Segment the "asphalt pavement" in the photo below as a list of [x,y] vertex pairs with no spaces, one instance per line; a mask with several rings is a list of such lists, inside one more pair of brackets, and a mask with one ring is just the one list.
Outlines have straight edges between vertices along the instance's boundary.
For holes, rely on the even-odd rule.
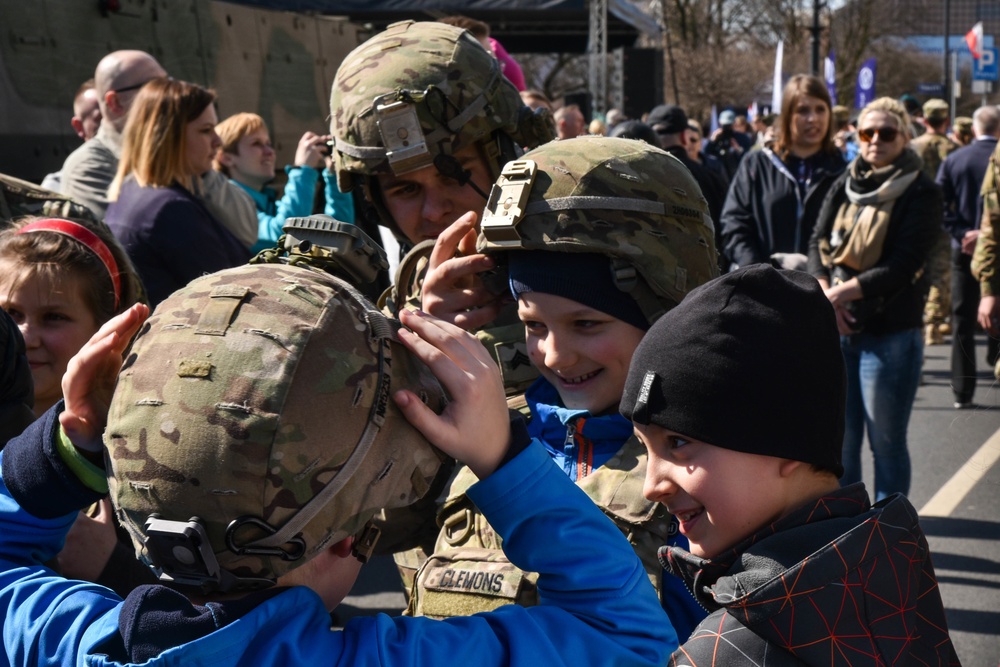
[[[954,410],[950,381],[950,343],[925,349],[924,371],[909,428],[909,445],[913,467],[910,500],[921,513],[921,522],[928,537],[954,643],[964,667],[997,667],[1000,663],[1000,464],[1000,389],[985,361],[985,338],[979,338],[977,356],[980,369],[974,409]],[[339,624],[356,615],[367,615],[382,612],[396,615],[406,606],[394,565],[389,557],[377,557],[366,565],[352,595],[334,613]],[[863,464],[869,491],[873,488],[871,457],[867,454]]]
[[1000,389],[985,361],[985,337],[980,337],[977,351],[978,378],[973,410],[954,410],[950,381],[950,344],[934,346],[925,349],[924,383],[919,390],[909,428],[909,443],[913,467],[913,479],[909,496],[921,515],[921,523],[928,538],[954,644],[964,667],[997,667],[1000,660],[1000,481]]

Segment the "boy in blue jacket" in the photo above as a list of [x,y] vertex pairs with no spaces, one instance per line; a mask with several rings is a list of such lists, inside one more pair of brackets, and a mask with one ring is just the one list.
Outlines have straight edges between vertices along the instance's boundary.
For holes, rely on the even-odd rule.
[[[706,614],[679,580],[665,574],[655,554],[663,543],[687,545],[672,516],[642,495],[647,458],[628,421],[617,412],[632,355],[647,329],[691,290],[717,275],[717,261],[707,203],[689,170],[663,150],[635,140],[589,136],[544,144],[505,166],[484,212],[477,247],[481,255],[449,259],[430,271],[424,284],[425,309],[461,325],[475,304],[466,290],[442,291],[439,275],[490,265],[508,298],[514,297],[526,344],[521,364],[534,366],[541,376],[524,393],[530,435],[540,440],[554,461],[619,526],[642,561],[681,640],[686,637]],[[494,530],[462,493],[476,478],[461,468],[437,508],[432,554],[414,579],[411,612],[442,618],[490,608],[510,599],[529,606],[536,602],[529,575],[504,562]],[[504,572],[512,587],[495,591],[485,586],[454,586],[454,582],[475,572]],[[472,230],[459,222],[439,237],[431,263],[455,236]],[[412,550],[397,558],[404,566],[420,559]]]
[[[476,338],[421,313],[405,313],[400,332],[343,281],[306,268],[278,265],[237,267],[198,279],[163,302],[144,326],[145,307],[137,306],[105,325],[71,363],[65,382],[65,404],[59,403],[0,454],[0,590],[7,664],[261,665],[265,664],[660,665],[677,641],[640,564],[624,538],[506,413],[503,387],[494,363]],[[351,620],[342,631],[331,631],[328,613],[346,594],[377,537],[367,521],[378,508],[409,504],[427,492],[442,459],[421,433],[448,455],[461,459],[481,480],[468,492],[503,537],[508,557],[520,566],[538,571],[542,605],[531,609],[509,606],[491,613],[440,621],[382,616]],[[138,588],[124,600],[96,584],[65,580],[42,564],[58,550],[77,510],[109,490],[119,520],[132,536],[138,555],[164,583]],[[141,325],[107,408],[121,353]]]

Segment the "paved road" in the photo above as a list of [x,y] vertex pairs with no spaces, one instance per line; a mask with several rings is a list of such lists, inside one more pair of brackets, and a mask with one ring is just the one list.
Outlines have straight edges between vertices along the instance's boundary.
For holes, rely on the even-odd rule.
[[972,410],[955,411],[949,382],[950,346],[932,346],[925,351],[924,385],[920,389],[909,429],[914,474],[910,498],[921,513],[921,522],[928,537],[954,642],[964,667],[996,667],[1000,662],[1000,487],[1000,466],[996,463],[1000,453],[1000,390],[984,363],[985,342],[982,338],[977,353],[980,370],[975,402],[980,406]]
[[[930,543],[953,638],[964,667],[997,667],[1000,663],[1000,471],[996,461],[1000,453],[1000,390],[985,366],[980,370],[975,410],[953,410],[949,379],[950,345],[929,347],[925,353],[924,384],[920,387],[909,429],[910,448],[913,461],[913,476],[910,499],[921,512],[922,522]],[[383,612],[397,614],[405,604],[391,559],[381,558],[368,564],[353,594],[338,611],[337,619],[342,622],[353,615]],[[865,462],[866,481],[872,489],[870,456]],[[981,365],[985,352],[985,341],[980,341],[979,358]]]

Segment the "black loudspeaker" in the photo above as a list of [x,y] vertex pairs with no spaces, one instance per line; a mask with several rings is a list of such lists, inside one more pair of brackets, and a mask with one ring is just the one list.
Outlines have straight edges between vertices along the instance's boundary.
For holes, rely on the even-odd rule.
[[589,92],[576,92],[563,95],[564,106],[576,105],[580,108],[585,120],[585,124],[589,124],[592,118],[591,96]]
[[664,70],[663,53],[662,49],[640,48],[624,48],[623,52],[621,76],[623,99],[623,112],[627,118],[639,119],[656,106],[664,103],[663,85],[664,81]]

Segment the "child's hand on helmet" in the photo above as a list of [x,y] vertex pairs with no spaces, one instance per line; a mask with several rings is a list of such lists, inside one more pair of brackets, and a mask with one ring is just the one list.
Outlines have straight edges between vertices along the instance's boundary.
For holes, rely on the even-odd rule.
[[62,388],[66,409],[58,416],[63,430],[77,448],[93,452],[100,451],[102,444],[101,440],[112,395],[122,363],[122,355],[133,337],[149,314],[149,307],[143,304],[136,304],[124,312],[112,318],[101,327],[69,362],[62,380]]
[[493,473],[506,455],[510,442],[510,427],[503,385],[498,367],[478,339],[456,326],[420,312],[402,311],[401,320],[409,330],[401,330],[399,336],[406,347],[427,364],[452,398],[442,414],[437,415],[408,390],[395,392],[394,398],[407,419],[430,441],[447,454],[466,464],[481,479]]

